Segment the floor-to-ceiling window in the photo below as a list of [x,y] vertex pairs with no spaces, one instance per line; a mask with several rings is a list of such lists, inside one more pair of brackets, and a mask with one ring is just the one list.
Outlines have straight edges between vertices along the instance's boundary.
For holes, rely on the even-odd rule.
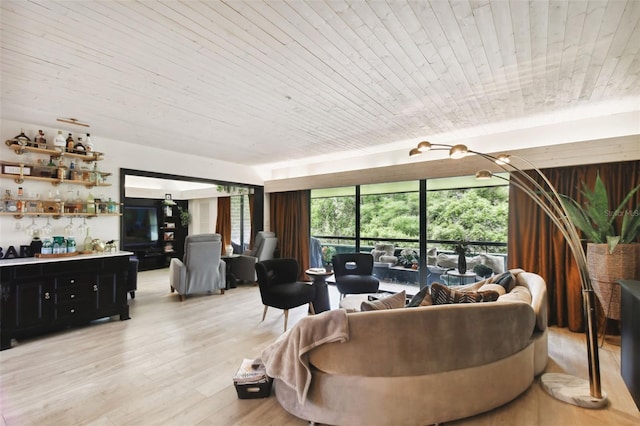
[[454,178],[431,179],[427,181],[426,203],[427,209],[427,239],[429,246],[437,247],[443,251],[453,251],[456,243],[462,240],[469,241],[471,251],[489,251],[506,254],[507,242],[508,210],[508,186],[502,181],[495,180],[498,184],[491,186],[472,177],[458,177]]
[[241,252],[249,248],[251,231],[251,216],[249,206],[248,195],[244,194],[231,196],[231,241],[241,247]]
[[[418,286],[430,274],[405,271],[401,268],[413,266],[404,261],[414,252],[418,258],[420,244],[431,249],[430,253],[453,253],[455,244],[462,240],[468,241],[470,253],[488,253],[502,255],[506,254],[507,238],[508,189],[502,180],[498,185],[489,186],[471,177],[433,179],[421,181],[363,185],[354,187],[323,189],[311,191],[311,235],[319,240],[324,253],[342,252],[358,250],[368,252],[379,243],[393,245],[395,255],[399,258],[398,263],[378,272],[382,278]],[[427,255],[423,256],[413,268],[426,268],[432,265]],[[421,196],[426,212],[421,212]],[[425,219],[421,224],[421,213]]]
[[311,236],[320,240],[325,261],[329,260],[332,255],[338,252],[349,252],[354,250],[356,246],[356,187],[344,187],[313,190],[310,211]]
[[419,201],[419,181],[363,185],[360,188],[360,233],[362,250],[373,248],[378,242],[392,242],[398,246],[418,248],[420,224],[419,219],[420,212]]

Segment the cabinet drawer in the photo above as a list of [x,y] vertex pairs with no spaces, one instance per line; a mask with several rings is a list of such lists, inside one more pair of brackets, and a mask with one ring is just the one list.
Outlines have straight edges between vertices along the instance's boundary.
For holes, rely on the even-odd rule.
[[43,272],[46,274],[59,276],[76,272],[78,275],[87,274],[93,271],[101,270],[102,266],[102,261],[99,259],[90,259],[86,260],[80,260],[60,262],[53,262],[45,264]]
[[63,287],[56,289],[56,299],[57,303],[73,302],[74,301],[87,300],[94,292],[94,287],[85,285],[71,285]]
[[60,289],[66,287],[90,287],[96,284],[96,277],[89,275],[81,275],[79,276],[63,276],[55,278],[56,284],[56,288]]
[[56,317],[58,321],[66,321],[81,320],[85,320],[88,316],[90,314],[91,308],[86,302],[84,303],[79,302],[77,303],[72,302],[68,303],[57,304],[56,309]]

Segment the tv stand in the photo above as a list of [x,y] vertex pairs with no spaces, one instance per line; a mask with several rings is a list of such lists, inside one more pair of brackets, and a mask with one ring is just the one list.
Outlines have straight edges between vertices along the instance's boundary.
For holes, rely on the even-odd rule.
[[167,266],[166,255],[162,251],[161,247],[147,247],[145,248],[125,248],[125,249],[134,253],[136,258],[138,258],[139,262],[139,270],[147,270],[158,269],[163,268]]
[[[134,253],[139,262],[139,270],[146,270],[159,269],[168,267],[172,258],[182,259],[184,252],[184,240],[188,233],[188,226],[182,224],[180,213],[188,211],[188,200],[176,200],[169,204],[164,200],[141,198],[124,198],[123,211],[153,210],[157,219],[157,242],[153,231],[148,233],[145,239],[133,234],[132,238],[128,238],[126,220],[122,221],[121,235],[122,249]],[[149,220],[150,225],[154,226],[155,221]]]

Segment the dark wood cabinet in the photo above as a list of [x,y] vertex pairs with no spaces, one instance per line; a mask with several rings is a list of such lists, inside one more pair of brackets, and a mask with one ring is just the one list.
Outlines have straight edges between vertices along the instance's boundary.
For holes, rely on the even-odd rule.
[[640,409],[640,317],[638,313],[640,310],[640,281],[632,280],[623,280],[619,282],[621,287],[621,322],[622,326],[621,335],[621,374],[626,385],[637,407]]
[[129,253],[109,254],[79,256],[73,259],[14,259],[0,261],[0,283],[2,294],[0,302],[1,332],[0,350],[11,348],[11,339],[44,333],[48,331],[85,323],[101,318],[118,315],[121,320],[129,319],[126,277],[128,271]]
[[174,258],[182,259],[184,255],[184,241],[188,233],[188,225],[184,227],[181,220],[180,213],[188,211],[188,201],[184,200],[173,201],[174,205],[168,205],[162,204],[161,215],[162,219],[161,228],[162,249],[165,256],[165,266],[169,266],[171,259]]
[[188,233],[188,225],[183,227],[180,215],[181,211],[188,212],[188,200],[172,200],[170,205],[164,200],[126,197],[124,201],[124,212],[130,207],[140,207],[154,210],[157,223],[152,229],[157,232],[157,240],[143,244],[133,243],[127,243],[125,228],[126,224],[124,220],[121,232],[122,249],[133,252],[139,261],[139,270],[143,271],[168,267],[172,258],[182,259],[184,254],[184,240]]
[[[7,320],[8,325],[12,323],[16,328],[27,329],[32,327],[36,327],[53,319],[53,287],[48,280],[39,278],[26,280],[14,288],[15,296],[15,303],[12,309],[6,309],[13,314]],[[3,317],[3,324],[6,322]]]

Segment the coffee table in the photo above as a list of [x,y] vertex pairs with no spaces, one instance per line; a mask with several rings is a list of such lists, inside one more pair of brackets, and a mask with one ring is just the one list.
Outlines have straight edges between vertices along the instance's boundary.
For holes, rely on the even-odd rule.
[[[458,285],[462,285],[475,282],[476,280],[476,276],[475,272],[470,271],[464,272],[466,273],[461,273],[456,269],[452,270],[448,270],[445,274],[449,276],[458,278]],[[469,283],[466,279],[470,279]]]
[[356,311],[360,311],[360,307],[363,301],[368,301],[370,296],[377,299],[391,296],[395,293],[389,292],[381,292],[377,293],[373,293],[351,294],[345,295],[345,297],[340,300],[339,307],[344,309]]

